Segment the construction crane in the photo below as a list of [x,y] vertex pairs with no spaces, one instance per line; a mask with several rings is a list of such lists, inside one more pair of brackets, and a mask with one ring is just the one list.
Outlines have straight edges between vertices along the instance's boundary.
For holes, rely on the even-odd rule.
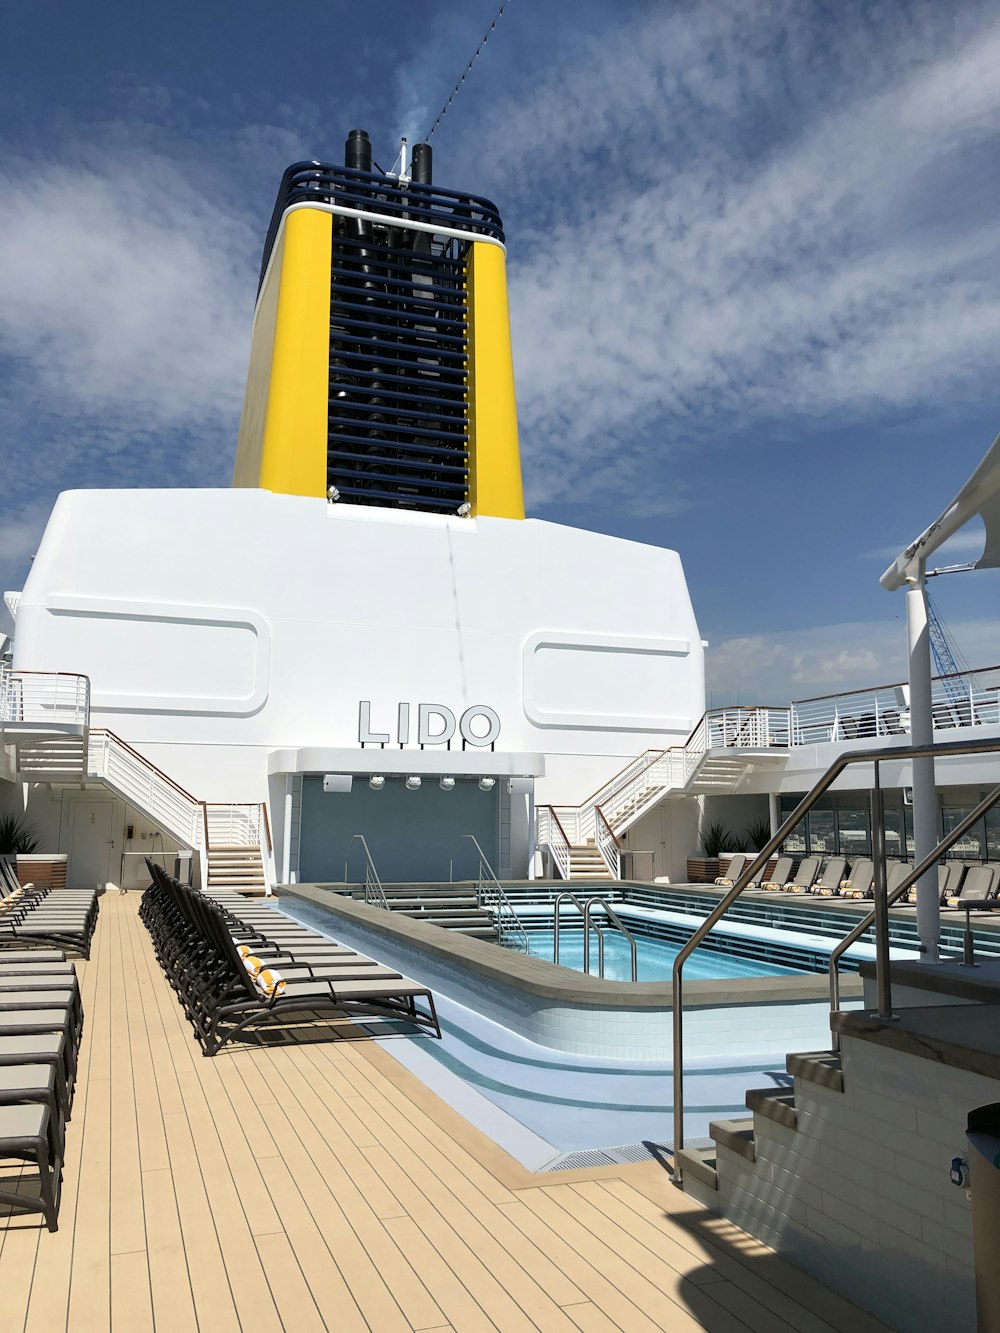
[[943,678],[940,683],[947,698],[951,704],[962,707],[969,707],[969,689],[962,678],[971,676],[971,669],[954,643],[933,601],[928,594],[927,601],[929,638],[936,674]]

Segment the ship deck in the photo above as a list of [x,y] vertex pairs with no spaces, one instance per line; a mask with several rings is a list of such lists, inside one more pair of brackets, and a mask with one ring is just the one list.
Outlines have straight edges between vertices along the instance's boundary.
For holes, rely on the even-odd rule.
[[345,1023],[333,1039],[304,1027],[293,1044],[253,1044],[203,1058],[138,920],[139,895],[104,895],[91,961],[78,964],[86,1018],[76,1103],[70,1123],[59,1231],[50,1235],[36,1213],[0,1220],[0,1329],[37,1331],[250,1330],[488,1330],[678,1330],[871,1333],[884,1327],[746,1235],[683,1197],[656,1163],[535,1176],[527,1172],[402,1069],[378,1042]]

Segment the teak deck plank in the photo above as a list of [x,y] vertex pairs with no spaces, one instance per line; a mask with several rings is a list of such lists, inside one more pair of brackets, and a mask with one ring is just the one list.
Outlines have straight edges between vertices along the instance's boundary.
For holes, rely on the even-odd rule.
[[350,1022],[322,1031],[304,1022],[290,1044],[246,1044],[205,1060],[159,967],[138,913],[140,895],[104,895],[90,962],[77,964],[86,1015],[76,1099],[69,1124],[59,1232],[50,1235],[36,1213],[0,1220],[0,1328],[36,1333],[131,1333],[168,1328],[174,1333],[331,1329],[339,1333],[443,1333],[447,1330],[663,1333],[757,1333],[875,1333],[877,1322],[672,1190],[659,1167],[627,1167],[533,1176],[391,1059],[390,1048]]

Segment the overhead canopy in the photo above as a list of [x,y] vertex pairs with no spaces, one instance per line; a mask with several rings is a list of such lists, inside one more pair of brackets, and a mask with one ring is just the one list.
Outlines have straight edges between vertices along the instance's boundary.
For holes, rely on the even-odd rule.
[[915,541],[905,548],[880,578],[881,586],[890,591],[896,590],[916,573],[920,562],[926,559],[976,515],[982,517],[986,530],[986,544],[983,554],[973,567],[978,568],[1000,567],[1000,437],[999,435],[969,480],[943,512]]

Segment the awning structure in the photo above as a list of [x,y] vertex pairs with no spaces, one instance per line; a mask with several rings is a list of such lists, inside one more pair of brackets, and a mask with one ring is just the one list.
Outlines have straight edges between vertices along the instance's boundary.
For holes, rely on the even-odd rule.
[[895,591],[917,572],[918,566],[975,516],[982,517],[986,530],[986,542],[983,554],[970,568],[1000,568],[1000,437],[999,435],[966,484],[938,518],[912,543],[901,553],[881,577],[880,582],[886,590]]

